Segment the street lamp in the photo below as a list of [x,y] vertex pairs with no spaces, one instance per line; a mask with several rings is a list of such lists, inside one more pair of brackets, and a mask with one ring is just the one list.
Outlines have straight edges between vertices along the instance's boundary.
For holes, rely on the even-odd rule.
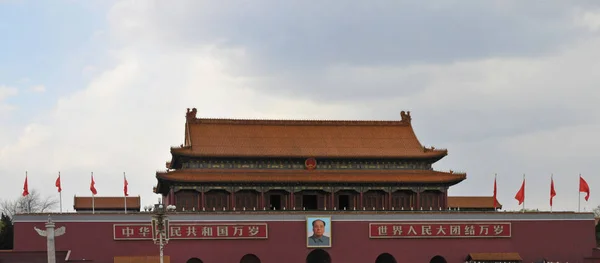
[[[163,263],[163,256],[164,246],[168,243],[169,239],[169,220],[166,214],[165,208],[163,204],[160,203],[155,205],[154,210],[155,213],[152,217],[152,237],[155,244],[159,245],[160,257],[160,263]],[[176,207],[174,205],[170,205],[166,207],[168,211],[175,210]]]

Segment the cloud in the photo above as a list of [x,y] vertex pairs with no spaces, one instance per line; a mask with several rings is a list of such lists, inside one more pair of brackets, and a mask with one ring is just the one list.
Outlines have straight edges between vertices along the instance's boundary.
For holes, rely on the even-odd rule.
[[[94,172],[99,195],[121,195],[120,177],[126,171],[131,195],[141,194],[145,206],[157,199],[150,191],[156,182],[154,175],[170,159],[169,146],[182,144],[185,107],[196,107],[201,117],[336,119],[399,119],[400,110],[412,110],[414,128],[422,144],[449,149],[450,155],[434,165],[437,170],[467,171],[468,180],[450,189],[452,195],[491,195],[493,174],[498,173],[501,204],[510,209],[518,208],[513,198],[525,172],[531,183],[527,194],[528,206],[545,209],[550,172],[560,184],[555,210],[573,210],[576,198],[560,189],[576,189],[576,173],[592,174],[594,167],[595,132],[600,124],[598,105],[600,80],[594,70],[598,67],[600,38],[579,22],[577,9],[556,1],[533,13],[530,7],[507,2],[486,6],[480,3],[445,5],[398,3],[391,6],[336,5],[332,2],[315,7],[301,3],[285,5],[257,2],[250,5],[193,1],[168,4],[141,2],[117,2],[107,16],[109,28],[92,37],[110,44],[100,56],[109,57],[113,65],[93,65],[73,74],[85,74],[90,82],[77,91],[60,98],[53,109],[32,118],[19,137],[0,149],[0,174],[18,175],[28,168],[31,186],[51,194],[56,173],[61,170],[65,194],[89,195],[89,173]],[[22,180],[18,176],[0,188],[8,196],[17,196]],[[593,186],[600,182],[590,176],[587,181]],[[590,204],[597,202],[592,193]]]
[[0,118],[1,116],[9,111],[14,109],[14,106],[9,105],[5,100],[9,97],[14,96],[18,94],[18,90],[16,88],[7,86],[5,85],[0,85]]
[[30,91],[37,93],[42,93],[46,91],[46,87],[43,85],[37,85],[30,87]]
[[596,10],[578,10],[577,14],[575,17],[575,24],[591,31],[596,31],[600,29],[600,9]]

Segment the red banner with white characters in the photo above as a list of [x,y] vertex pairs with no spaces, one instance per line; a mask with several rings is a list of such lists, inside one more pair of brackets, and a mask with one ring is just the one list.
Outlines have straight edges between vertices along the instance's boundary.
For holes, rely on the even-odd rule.
[[[266,223],[230,224],[212,223],[192,223],[188,224],[180,223],[170,223],[168,233],[170,239],[268,239],[268,228]],[[114,240],[152,240],[151,224],[113,224],[113,232]]]
[[433,223],[369,223],[369,237],[372,238],[506,238],[511,237],[511,223],[503,222],[450,222],[446,223],[437,222]]

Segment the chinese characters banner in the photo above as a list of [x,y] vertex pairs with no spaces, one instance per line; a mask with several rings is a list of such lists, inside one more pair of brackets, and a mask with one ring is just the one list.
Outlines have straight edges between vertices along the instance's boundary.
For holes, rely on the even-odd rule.
[[503,223],[489,222],[457,222],[455,223],[371,223],[369,226],[369,237],[372,238],[497,238],[501,237],[504,238],[511,237],[511,223],[501,222]]
[[[169,225],[169,239],[268,239],[268,229],[266,223],[246,224],[185,224],[173,223]],[[114,240],[152,240],[151,224],[113,224],[114,234]]]

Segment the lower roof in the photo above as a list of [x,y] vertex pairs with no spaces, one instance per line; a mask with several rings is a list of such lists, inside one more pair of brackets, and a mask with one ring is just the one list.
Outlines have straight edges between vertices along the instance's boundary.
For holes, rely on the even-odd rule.
[[425,183],[456,184],[467,178],[465,173],[444,172],[429,170],[378,170],[374,171],[364,170],[292,170],[270,169],[250,169],[246,170],[236,169],[187,169],[168,172],[158,172],[156,175],[159,181],[164,180],[173,182],[194,183],[320,183],[385,183],[389,184],[408,183]]
[[[126,198],[124,197],[115,197],[111,196],[95,197],[82,197],[74,196],[74,210],[92,210],[92,206],[95,209],[108,209],[121,210],[125,208],[126,205],[128,209],[141,209],[141,200],[139,196],[131,196]],[[124,202],[127,201],[127,203]]]

